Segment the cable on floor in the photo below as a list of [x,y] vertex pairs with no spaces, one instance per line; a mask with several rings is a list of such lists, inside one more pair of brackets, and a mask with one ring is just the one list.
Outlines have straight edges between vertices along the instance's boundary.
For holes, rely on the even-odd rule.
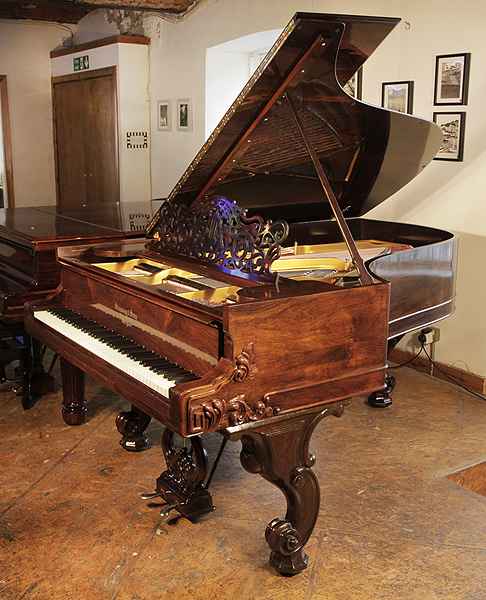
[[[423,352],[424,352],[427,357],[432,365],[436,369],[441,373],[448,379],[453,383],[466,391],[482,400],[486,400],[484,396],[473,391],[463,385],[446,373],[437,365],[428,352],[425,347],[425,341],[419,335],[419,339],[421,346],[419,352],[406,362],[395,366],[388,367],[389,370],[393,369],[397,369],[406,366],[412,362]],[[421,330],[421,334],[425,335],[425,330]]]

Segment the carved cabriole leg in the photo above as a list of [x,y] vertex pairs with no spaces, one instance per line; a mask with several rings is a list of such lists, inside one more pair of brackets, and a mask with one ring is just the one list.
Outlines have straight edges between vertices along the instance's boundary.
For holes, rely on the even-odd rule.
[[61,357],[61,373],[63,392],[62,413],[65,423],[69,425],[78,425],[84,423],[87,409],[87,404],[85,398],[85,373],[81,370],[66,360]]
[[125,450],[135,452],[145,449],[149,445],[149,441],[144,432],[151,420],[151,417],[135,406],[132,406],[130,411],[124,411],[119,414],[116,419],[116,425],[119,432],[123,436],[119,443]]
[[296,575],[307,567],[308,558],[304,551],[304,547],[312,532],[318,516],[320,501],[319,483],[311,468],[315,462],[315,457],[309,453],[310,438],[319,421],[329,415],[340,416],[349,400],[328,404],[318,412],[303,411],[298,416],[289,414],[289,418],[273,419],[265,425],[232,433],[233,428],[229,429],[229,438],[234,441],[242,439],[241,463],[247,472],[260,474],[263,478],[277,486],[283,493],[287,501],[287,511],[285,519],[276,518],[267,526],[266,539],[271,549],[270,564],[282,575]]

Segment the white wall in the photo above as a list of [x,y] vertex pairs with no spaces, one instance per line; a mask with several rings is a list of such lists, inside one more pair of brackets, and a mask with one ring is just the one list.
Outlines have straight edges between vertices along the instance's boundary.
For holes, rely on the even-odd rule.
[[211,134],[218,124],[221,118],[226,112],[247,83],[251,76],[281,33],[280,29],[247,35],[212,47],[206,50],[205,128],[206,138]]
[[[486,91],[484,71],[486,48],[483,25],[486,21],[486,4],[467,0],[458,5],[456,1],[424,2],[411,0],[404,2],[403,19],[411,24],[409,29],[403,26],[393,35],[388,54],[382,51],[370,60],[369,68],[365,72],[365,97],[375,103],[379,101],[379,81],[415,80],[414,114],[432,119],[432,112],[462,111],[466,112],[465,150],[463,163],[435,161],[418,177],[386,203],[372,211],[371,217],[428,225],[456,232],[460,239],[456,314],[440,323],[441,339],[436,348],[436,359],[484,377],[486,366],[486,325],[483,315],[486,305],[486,267],[483,259],[486,249],[484,233],[486,218],[486,150],[484,143],[486,120],[482,104]],[[433,107],[435,55],[471,52],[471,65],[468,105]],[[402,345],[411,351],[415,350],[414,341],[409,336]],[[451,22],[446,16],[454,14],[454,18]]]
[[9,101],[14,188],[16,206],[56,204],[54,161],[51,86],[50,78],[51,70],[50,51],[60,45],[63,37],[69,37],[69,30],[65,26],[15,21],[0,21],[0,73],[7,76]]

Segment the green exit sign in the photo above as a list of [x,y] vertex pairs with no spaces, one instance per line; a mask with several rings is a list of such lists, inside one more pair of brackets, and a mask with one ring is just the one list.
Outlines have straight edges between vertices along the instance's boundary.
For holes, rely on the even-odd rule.
[[89,55],[85,55],[85,56],[76,57],[73,59],[74,67],[74,71],[78,71],[82,70],[89,69]]

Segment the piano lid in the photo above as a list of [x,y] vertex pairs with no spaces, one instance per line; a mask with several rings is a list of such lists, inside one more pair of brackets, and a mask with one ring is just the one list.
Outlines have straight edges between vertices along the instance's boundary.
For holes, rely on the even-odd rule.
[[[297,113],[345,217],[360,216],[393,194],[417,175],[435,155],[442,140],[440,128],[430,121],[366,104],[345,94],[343,87],[400,20],[395,18],[297,13],[168,197],[170,203],[187,205],[206,195],[222,195],[247,210],[249,216],[256,214],[271,220],[283,219],[290,222],[333,218],[333,214],[292,111],[292,106]],[[157,225],[157,214],[146,232],[152,238]]]
[[4,208],[0,209],[0,239],[8,239],[29,247],[33,244],[74,242],[80,238],[95,239],[129,237],[133,236],[140,237],[144,232],[153,214],[150,202],[134,202],[130,203],[109,203],[62,207],[55,205],[27,207]]

